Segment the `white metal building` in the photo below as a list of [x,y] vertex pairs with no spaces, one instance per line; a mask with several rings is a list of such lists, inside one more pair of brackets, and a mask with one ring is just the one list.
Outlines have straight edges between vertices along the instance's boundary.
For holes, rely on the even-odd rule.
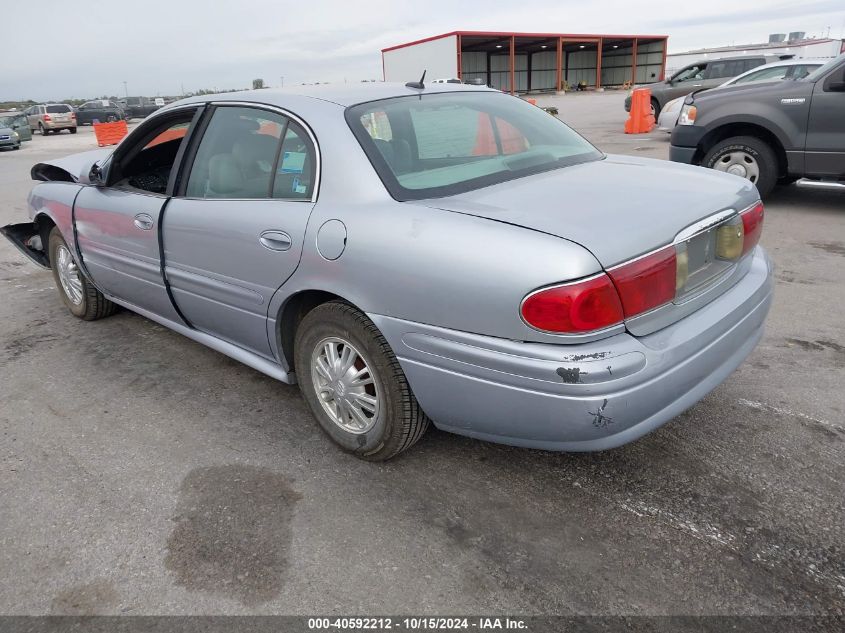
[[557,91],[565,81],[570,87],[582,83],[589,87],[620,86],[627,82],[644,83],[661,80],[664,74],[667,35],[616,35],[456,31],[382,49],[384,80],[405,82],[419,79],[424,69],[428,79],[457,78],[466,81],[477,80],[494,88],[511,92]]
[[810,39],[803,38],[803,33],[794,33],[790,35],[800,35],[800,38],[788,39],[783,36],[782,41],[776,34],[769,38],[775,40],[766,43],[720,47],[701,49],[680,53],[668,53],[666,60],[666,72],[668,77],[684,67],[701,60],[748,55],[792,55],[803,58],[831,58],[845,52],[845,40],[828,38]]

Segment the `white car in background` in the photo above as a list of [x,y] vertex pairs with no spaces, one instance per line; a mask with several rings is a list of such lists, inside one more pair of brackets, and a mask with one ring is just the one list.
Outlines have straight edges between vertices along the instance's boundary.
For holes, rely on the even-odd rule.
[[[780,61],[757,67],[743,73],[712,89],[715,90],[735,85],[777,81],[803,78],[828,61],[827,59],[818,59],[800,58]],[[677,123],[681,108],[687,95],[683,95],[666,103],[660,113],[657,123],[658,130],[671,133]]]

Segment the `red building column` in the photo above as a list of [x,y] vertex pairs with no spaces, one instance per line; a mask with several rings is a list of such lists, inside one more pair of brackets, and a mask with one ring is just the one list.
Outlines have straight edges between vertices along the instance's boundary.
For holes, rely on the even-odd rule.
[[638,40],[636,37],[633,41],[632,56],[632,68],[631,81],[632,87],[636,82],[637,60]]
[[601,72],[602,60],[603,38],[599,38],[597,46],[597,67],[596,71],[597,75],[596,80],[596,87],[597,89],[601,87]]
[[563,38],[558,36],[557,41],[556,73],[556,86],[554,90],[559,91],[561,88],[563,73]]
[[511,36],[510,39],[509,58],[510,84],[510,92],[512,95],[516,93],[515,78],[515,36]]

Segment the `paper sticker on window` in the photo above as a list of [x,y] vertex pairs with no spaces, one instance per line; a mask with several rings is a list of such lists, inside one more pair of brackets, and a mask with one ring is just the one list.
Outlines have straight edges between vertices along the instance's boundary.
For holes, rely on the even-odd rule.
[[279,173],[303,173],[304,163],[307,154],[303,152],[284,152],[280,167],[279,168]]
[[301,183],[299,177],[295,177],[292,182],[292,192],[299,194],[303,194],[307,193],[307,186]]

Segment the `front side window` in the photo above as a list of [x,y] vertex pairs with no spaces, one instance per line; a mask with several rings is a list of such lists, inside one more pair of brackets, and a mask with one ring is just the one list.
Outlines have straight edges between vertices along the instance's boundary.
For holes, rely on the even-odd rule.
[[695,65],[681,71],[673,77],[672,82],[681,82],[693,80],[702,79],[707,65]]
[[347,121],[391,195],[399,201],[451,195],[546,171],[601,158],[598,150],[556,118],[520,99],[496,92],[467,92],[402,97],[360,104],[346,110]]
[[145,133],[139,127],[140,137],[138,142],[124,151],[113,166],[108,179],[115,187],[138,190],[161,195],[166,194],[169,181],[173,174],[177,156],[194,116],[194,111],[190,110],[167,117]]
[[190,173],[185,195],[196,198],[230,199],[271,198],[309,199],[313,189],[313,175],[314,165],[313,148],[306,134],[297,124],[281,114],[255,108],[222,106],[216,109],[199,145]]

